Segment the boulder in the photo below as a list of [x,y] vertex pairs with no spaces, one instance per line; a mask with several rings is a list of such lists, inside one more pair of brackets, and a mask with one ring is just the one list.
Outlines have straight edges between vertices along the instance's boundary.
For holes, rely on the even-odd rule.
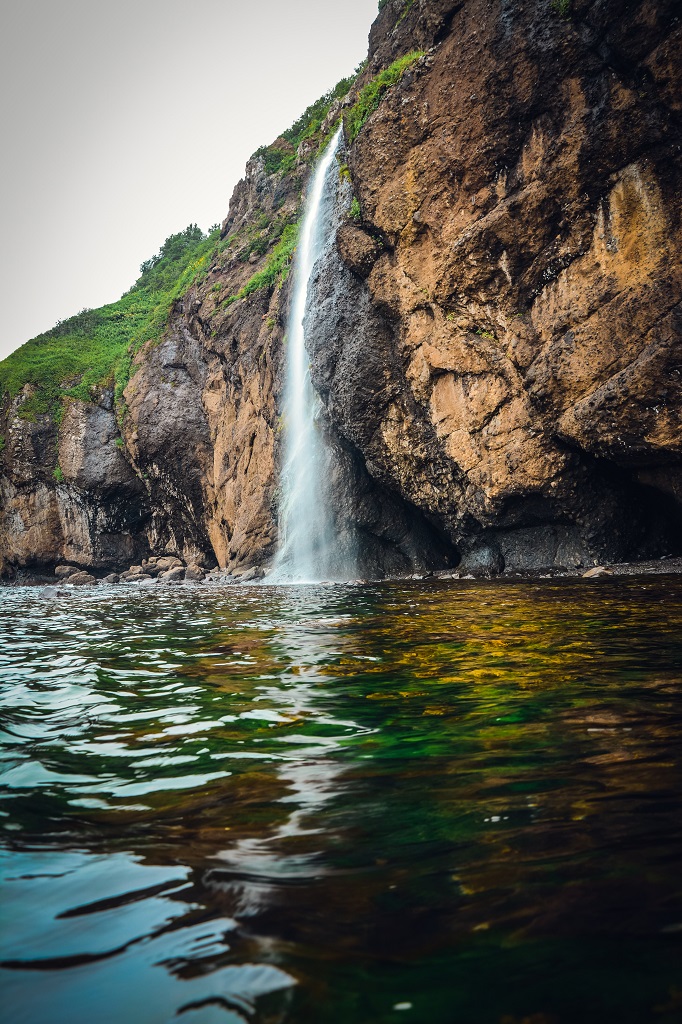
[[206,577],[206,573],[199,565],[194,564],[187,567],[184,577],[186,581],[202,582]]
[[165,582],[181,582],[185,577],[185,569],[180,565],[168,569],[160,574],[159,580],[160,579]]
[[64,564],[56,566],[55,570],[55,576],[62,579],[66,578],[81,571],[78,567],[71,565]]
[[183,566],[182,562],[178,557],[166,555],[158,558],[156,564],[160,571],[165,571]]
[[97,579],[86,571],[78,571],[67,578],[65,582],[70,585],[77,585],[77,586],[97,583]]
[[582,574],[582,578],[598,578],[603,576],[612,575],[612,571],[604,566],[595,566]]
[[498,545],[493,542],[487,543],[474,544],[463,553],[461,562],[459,567],[461,571],[483,576],[493,576],[501,574],[505,567],[504,559]]
[[101,579],[101,584],[119,584],[119,575],[115,573],[111,573]]
[[242,583],[250,582],[255,580],[262,579],[265,575],[264,571],[259,567],[252,567],[238,573],[235,573],[236,581]]

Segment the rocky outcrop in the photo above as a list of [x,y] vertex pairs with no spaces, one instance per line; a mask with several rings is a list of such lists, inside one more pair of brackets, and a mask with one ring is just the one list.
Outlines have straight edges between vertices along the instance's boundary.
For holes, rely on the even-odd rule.
[[363,454],[374,476],[437,522],[467,559],[483,547],[512,566],[582,563],[665,551],[679,544],[679,507],[667,496],[679,495],[682,251],[678,43],[680,31],[672,5],[574,4],[567,20],[548,4],[418,3],[389,31],[400,4],[386,4],[372,32],[370,58],[376,69],[416,44],[430,50],[386,97],[352,146],[348,161],[364,224],[340,232],[338,250],[320,275],[321,311],[314,335],[317,380],[339,429]]
[[[682,549],[682,344],[682,110],[679,53],[681,30],[675,3],[573,0],[570,4],[503,0],[387,0],[371,30],[368,64],[348,96],[334,107],[335,118],[351,109],[362,89],[379,72],[408,51],[426,51],[381,100],[343,156],[337,228],[316,270],[314,296],[307,312],[313,380],[323,402],[339,530],[357,538],[365,571],[373,575],[455,565],[492,573],[518,567],[577,566],[673,553]],[[163,551],[205,568],[215,564],[242,572],[271,558],[276,543],[282,376],[290,282],[281,279],[232,302],[268,257],[267,225],[291,223],[298,214],[314,144],[306,139],[297,153],[280,138],[292,168],[269,173],[262,155],[253,157],[234,195],[222,231],[225,242],[204,280],[175,304],[162,343],[142,348],[118,410],[106,388],[90,403],[68,402],[59,428],[47,417],[21,418],[22,396],[3,407],[0,545],[5,565],[69,564],[116,570]]]
[[129,562],[147,548],[142,533],[149,514],[144,486],[132,470],[123,453],[113,408],[113,392],[104,389],[92,404],[75,401],[67,403],[59,429],[46,415],[33,420],[21,417],[23,395],[6,413],[9,430],[5,434],[4,471],[0,479],[0,495],[2,502],[2,523],[0,538],[6,567],[48,565],[63,561],[96,568]]

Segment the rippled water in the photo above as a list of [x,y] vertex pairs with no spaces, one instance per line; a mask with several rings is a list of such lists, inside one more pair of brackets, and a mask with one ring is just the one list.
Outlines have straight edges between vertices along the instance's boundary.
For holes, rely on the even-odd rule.
[[662,578],[527,583],[417,583],[351,587],[247,588],[86,588],[59,596],[41,589],[0,589],[3,750],[1,832],[3,1018],[12,1024],[228,1024],[239,1021],[302,1024],[629,1022],[678,1022],[682,1009],[682,805],[680,767],[682,652],[682,580]]

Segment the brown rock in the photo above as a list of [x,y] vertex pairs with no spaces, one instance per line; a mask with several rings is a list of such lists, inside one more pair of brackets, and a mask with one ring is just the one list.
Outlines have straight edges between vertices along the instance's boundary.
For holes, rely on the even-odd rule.
[[383,251],[383,245],[378,240],[362,229],[349,223],[341,224],[336,236],[336,243],[342,260],[350,269],[364,278],[369,276],[373,266]]
[[101,583],[110,585],[119,584],[120,578],[118,574],[113,573],[107,575],[100,580]]
[[588,570],[582,574],[582,578],[597,578],[609,575],[612,575],[611,570],[603,566],[597,566]]
[[181,566],[176,566],[176,567],[168,569],[162,572],[159,579],[166,583],[171,582],[181,582],[185,577],[185,569]]
[[178,558],[174,556],[162,556],[157,559],[156,566],[161,572],[178,567],[182,567],[183,565],[182,561]]
[[55,569],[55,576],[64,579],[72,575],[81,571],[78,567],[70,565],[58,565]]
[[98,583],[96,577],[84,571],[80,571],[67,577],[64,582],[68,584],[78,586]]
[[199,566],[195,565],[191,565],[186,568],[184,578],[188,581],[202,582],[206,577],[206,572]]

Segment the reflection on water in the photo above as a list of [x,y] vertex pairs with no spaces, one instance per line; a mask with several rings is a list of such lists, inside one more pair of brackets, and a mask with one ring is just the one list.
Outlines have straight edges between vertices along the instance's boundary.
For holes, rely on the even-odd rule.
[[228,1024],[239,1021],[299,1024],[502,1022],[678,1021],[682,1013],[682,925],[680,748],[682,636],[682,580],[665,578],[454,584],[432,582],[355,587],[104,589],[58,595],[53,588],[0,590],[2,754],[0,984],[11,1024],[165,1024]]

